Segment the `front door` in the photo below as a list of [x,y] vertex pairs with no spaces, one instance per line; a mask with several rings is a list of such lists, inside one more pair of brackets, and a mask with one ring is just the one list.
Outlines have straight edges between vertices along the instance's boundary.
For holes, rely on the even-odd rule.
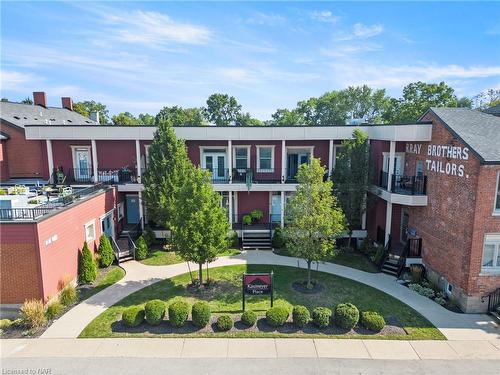
[[280,222],[281,220],[281,195],[278,193],[272,193],[271,204],[271,221],[274,222]]
[[[397,176],[401,176],[402,174],[403,163],[403,159],[402,155],[398,154],[395,155],[394,164],[394,169],[393,174]],[[389,165],[390,159],[388,154],[385,154],[384,157],[385,162],[384,163],[384,172],[388,172],[389,170]]]
[[101,225],[102,233],[109,237],[113,237],[113,216],[112,212],[111,212],[101,219]]
[[138,195],[127,195],[126,200],[126,209],[127,223],[130,224],[135,224],[139,223],[140,219],[139,206],[139,199]]
[[287,159],[288,163],[287,164],[287,178],[290,179],[296,179],[296,177],[298,170],[299,166],[303,164],[309,163],[310,159],[310,153],[305,152],[302,152],[298,153],[288,154]]
[[208,170],[212,173],[212,177],[213,181],[225,179],[226,175],[226,163],[225,161],[226,157],[225,153],[209,153],[204,155],[202,168]]
[[75,148],[74,153],[74,176],[76,181],[89,181],[91,176],[91,165],[90,150],[87,148]]

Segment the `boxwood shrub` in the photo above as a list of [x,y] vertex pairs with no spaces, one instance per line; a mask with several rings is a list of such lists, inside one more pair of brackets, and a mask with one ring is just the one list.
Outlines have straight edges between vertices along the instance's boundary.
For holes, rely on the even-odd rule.
[[206,326],[209,322],[211,317],[211,312],[210,307],[208,303],[204,301],[199,301],[194,303],[192,307],[192,321],[195,326],[202,328]]
[[331,309],[324,307],[317,307],[313,309],[312,315],[312,319],[315,325],[320,328],[324,328],[329,326],[332,314],[332,313]]
[[344,329],[351,329],[355,327],[359,320],[359,311],[356,306],[350,303],[340,303],[335,308],[334,320],[336,325]]
[[302,328],[309,322],[311,318],[309,310],[305,306],[297,305],[298,306],[294,306],[292,313],[293,324],[299,328]]
[[379,313],[371,311],[365,311],[361,313],[360,320],[361,325],[368,329],[372,331],[378,332],[382,330],[383,329],[385,325],[385,321],[384,319]]
[[135,327],[139,325],[144,321],[145,317],[145,312],[143,307],[141,306],[132,306],[125,309],[122,314],[122,319],[125,325],[129,326],[130,327]]
[[148,324],[155,326],[161,324],[165,316],[166,308],[165,302],[159,299],[155,299],[147,302],[145,306],[145,319]]
[[170,322],[172,326],[176,327],[180,327],[184,326],[188,318],[190,311],[190,307],[189,303],[182,299],[177,299],[171,303],[168,308],[168,317]]
[[254,326],[257,320],[257,316],[255,312],[250,310],[246,310],[241,316],[241,322],[245,325],[249,327],[250,327]]
[[288,319],[289,315],[288,311],[285,307],[281,306],[277,306],[270,308],[266,313],[266,320],[269,325],[275,327],[283,326]]
[[218,317],[216,324],[218,330],[221,331],[229,331],[233,326],[233,321],[231,317],[231,316],[227,315],[222,315]]

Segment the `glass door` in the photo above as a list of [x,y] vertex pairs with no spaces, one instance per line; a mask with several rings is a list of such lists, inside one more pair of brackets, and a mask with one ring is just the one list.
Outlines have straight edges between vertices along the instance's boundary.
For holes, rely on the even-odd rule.
[[225,153],[208,153],[204,155],[202,162],[202,167],[207,170],[209,170],[212,174],[212,181],[221,181],[226,179],[226,157]]
[[90,150],[86,148],[82,148],[80,149],[76,148],[74,152],[75,152],[74,157],[74,176],[76,181],[89,181],[91,176]]
[[112,217],[112,213],[110,213],[103,218],[101,222],[102,232],[104,234],[109,237],[111,237],[113,236]]
[[280,193],[272,193],[271,204],[271,222],[278,222],[278,224],[281,220],[281,197]]

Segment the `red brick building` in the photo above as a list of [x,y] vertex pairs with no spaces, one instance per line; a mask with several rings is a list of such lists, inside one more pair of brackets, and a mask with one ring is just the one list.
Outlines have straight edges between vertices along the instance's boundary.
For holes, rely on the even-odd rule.
[[[334,168],[337,153],[344,139],[350,138],[354,129],[358,127],[368,133],[377,177],[371,192],[375,199],[353,236],[359,239],[367,237],[389,246],[396,262],[396,270],[413,263],[423,263],[430,277],[454,298],[465,312],[484,311],[488,303],[481,299],[500,287],[500,202],[498,182],[500,167],[500,118],[466,109],[431,109],[417,123],[401,125],[352,125],[296,127],[181,127],[175,129],[178,136],[185,140],[189,156],[193,163],[211,171],[214,189],[220,193],[233,227],[240,234],[255,232],[261,233],[258,243],[242,243],[250,248],[269,246],[272,228],[284,224],[285,198],[296,190],[295,174],[299,165],[317,156],[330,174]],[[107,231],[112,237],[118,237],[122,229],[148,222],[147,214],[143,206],[141,176],[147,166],[148,152],[155,130],[153,126],[121,126],[52,122],[48,124],[25,124],[26,141],[44,145],[39,160],[44,159],[46,176],[56,183],[64,182],[73,186],[91,186],[99,183],[113,186],[113,198],[95,209],[96,227],[104,228],[103,212],[108,212],[112,201],[115,205],[112,209],[113,231]],[[255,209],[261,210],[264,216],[260,223],[252,228],[242,226],[242,217]],[[83,241],[82,229],[84,218],[74,225],[80,228],[71,235],[79,240],[73,245],[75,253]],[[73,258],[63,258],[64,270],[74,270]],[[19,224],[1,222],[2,230],[9,230]],[[43,298],[52,291],[55,278],[51,276],[52,287],[44,287]],[[9,169],[12,151],[7,149]],[[387,264],[386,271],[390,272],[391,264]]]

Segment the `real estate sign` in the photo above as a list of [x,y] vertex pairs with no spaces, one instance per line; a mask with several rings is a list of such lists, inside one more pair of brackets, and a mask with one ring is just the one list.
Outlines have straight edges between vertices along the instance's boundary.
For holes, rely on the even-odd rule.
[[248,295],[258,296],[265,295],[270,295],[271,303],[271,308],[273,305],[273,272],[269,273],[243,274],[242,279],[242,300],[243,310],[245,310],[245,296]]

